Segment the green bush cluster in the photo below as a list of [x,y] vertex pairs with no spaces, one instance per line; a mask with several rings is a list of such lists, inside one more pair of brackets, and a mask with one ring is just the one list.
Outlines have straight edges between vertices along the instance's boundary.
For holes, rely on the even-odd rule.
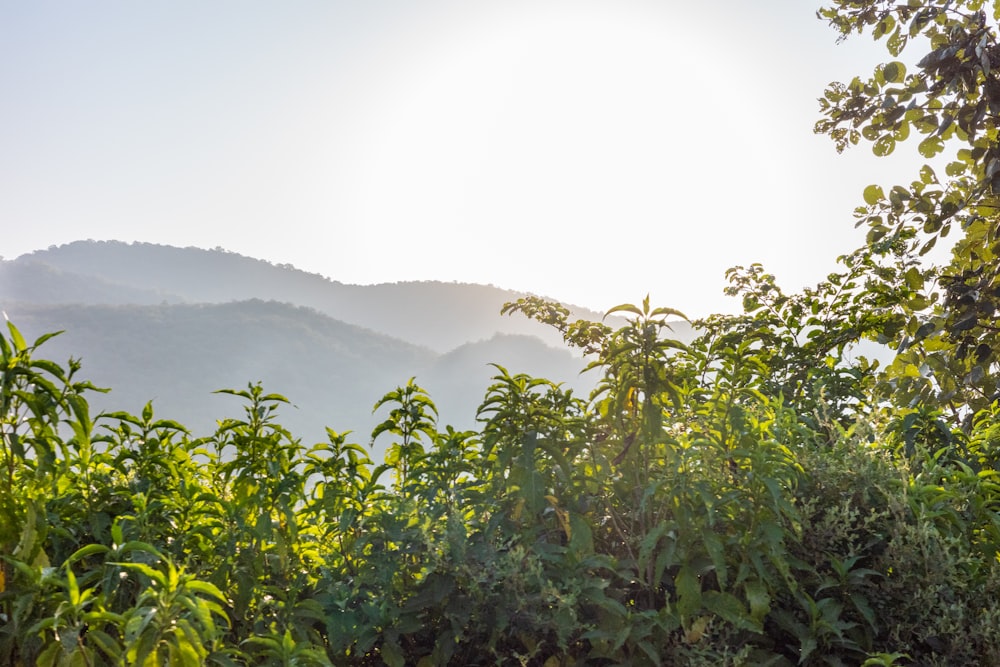
[[384,396],[374,408],[384,419],[371,436],[386,449],[378,465],[348,435],[329,430],[327,442],[307,446],[280,426],[277,411],[287,400],[256,385],[226,392],[243,400],[243,417],[219,420],[216,432],[200,438],[152,412],[90,415],[78,361],[62,366],[37,356],[47,336],[29,345],[11,323],[0,341],[2,408],[0,551],[0,663],[15,665],[678,665],[931,665],[1000,664],[1000,532],[995,407],[975,415],[969,434],[951,426],[943,414],[894,406],[876,397],[887,376],[865,360],[850,365],[830,355],[852,323],[836,313],[849,305],[836,290],[787,299],[758,268],[732,274],[734,289],[753,302],[745,315],[699,321],[700,338],[686,346],[669,337],[673,310],[621,305],[630,323],[615,332],[598,322],[569,322],[561,306],[530,298],[507,306],[554,326],[587,353],[602,379],[593,397],[579,397],[547,380],[511,374],[500,368],[478,411],[480,429],[465,432],[439,425],[433,400],[413,380]]
[[[245,412],[202,437],[152,412],[91,415],[78,361],[63,366],[36,356],[47,335],[29,345],[12,324],[0,341],[0,663],[7,665],[523,665],[547,667],[578,665],[1000,665],[1000,263],[1000,10],[980,0],[928,1],[833,0],[818,13],[844,36],[869,30],[896,57],[912,42],[931,49],[909,73],[903,61],[878,65],[871,78],[828,87],[816,128],[843,149],[865,140],[882,156],[914,133],[925,158],[959,145],[942,178],[928,165],[909,186],[867,187],[856,218],[869,229],[865,247],[841,259],[842,268],[815,287],[787,296],[759,265],[729,271],[730,293],[742,300],[744,313],[694,322],[699,338],[685,345],[671,337],[669,321],[683,315],[648,303],[612,308],[629,323],[615,331],[600,322],[570,321],[565,307],[530,297],[504,307],[552,326],[586,355],[601,381],[592,396],[580,397],[545,379],[499,372],[479,407],[475,432],[440,425],[433,400],[413,380],[385,395],[374,408],[384,419],[371,434],[387,451],[379,463],[347,434],[329,430],[327,442],[306,445],[280,425],[276,411],[288,401],[255,385],[227,392],[243,400]],[[954,227],[959,237],[946,268],[927,267],[919,259]],[[857,354],[859,341],[881,343],[892,358],[885,366]]]

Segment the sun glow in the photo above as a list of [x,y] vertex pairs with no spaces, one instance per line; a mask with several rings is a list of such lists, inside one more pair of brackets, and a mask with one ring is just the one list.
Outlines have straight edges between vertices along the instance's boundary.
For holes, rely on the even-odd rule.
[[[648,14],[594,6],[582,13],[523,9],[524,13],[478,15],[462,26],[448,26],[447,36],[415,58],[392,59],[393,67],[379,74],[382,85],[367,89],[347,145],[349,172],[340,173],[345,219],[358,222],[354,242],[412,261],[399,264],[400,273],[412,270],[414,237],[433,240],[417,260],[427,266],[447,264],[451,275],[481,281],[494,265],[523,260],[523,290],[541,283],[534,274],[565,273],[564,299],[602,288],[599,273],[621,261],[634,262],[627,270],[647,272],[652,289],[671,280],[669,262],[678,253],[699,252],[710,242],[715,254],[740,250],[740,234],[706,237],[706,225],[713,217],[733,215],[729,206],[718,207],[718,180],[735,156],[754,155],[755,182],[725,177],[724,200],[745,206],[764,203],[759,181],[777,170],[756,138],[764,121],[748,110],[741,113],[753,132],[732,127],[729,105],[745,96],[743,77],[714,50],[706,49],[676,19],[651,20]],[[409,222],[404,233],[385,233],[400,221]]]

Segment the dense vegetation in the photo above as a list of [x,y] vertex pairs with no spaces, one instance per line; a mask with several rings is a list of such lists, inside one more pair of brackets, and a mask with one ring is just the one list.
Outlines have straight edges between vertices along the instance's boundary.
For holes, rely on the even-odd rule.
[[[830,87],[819,128],[845,147],[866,139],[882,154],[917,130],[922,153],[935,157],[952,141],[961,145],[941,180],[929,165],[911,187],[868,188],[858,218],[871,227],[868,245],[841,259],[842,269],[811,290],[786,295],[760,266],[730,270],[730,290],[745,306],[740,316],[715,316],[696,323],[700,335],[687,345],[672,338],[668,322],[681,314],[645,302],[612,309],[630,319],[620,328],[570,318],[563,307],[528,297],[504,307],[555,327],[568,344],[588,353],[600,386],[582,398],[549,381],[498,371],[478,410],[479,428],[462,432],[438,423],[432,398],[413,381],[388,393],[374,408],[383,420],[370,439],[387,447],[384,462],[370,462],[364,442],[330,429],[325,443],[304,444],[279,424],[285,399],[256,385],[228,391],[246,403],[243,416],[221,420],[214,433],[199,436],[146,410],[91,415],[79,363],[56,364],[42,357],[46,336],[30,344],[12,324],[0,341],[0,555],[0,661],[5,664],[546,665],[1000,665],[1000,415],[995,314],[1000,297],[997,194],[1000,189],[1000,46],[979,0],[890,4],[878,0],[840,0],[820,13],[845,34],[870,28],[895,53],[926,36],[930,50],[910,76],[901,62],[880,65],[871,80]],[[959,236],[949,267],[920,265],[919,255],[952,227]],[[896,354],[885,368],[851,353],[861,338],[879,340]]]

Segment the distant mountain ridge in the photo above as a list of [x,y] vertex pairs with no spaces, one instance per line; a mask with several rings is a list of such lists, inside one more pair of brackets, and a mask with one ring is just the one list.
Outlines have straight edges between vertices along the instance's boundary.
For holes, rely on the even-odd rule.
[[[248,382],[262,381],[265,390],[286,395],[294,405],[281,408],[279,421],[297,435],[314,442],[324,438],[324,427],[357,432],[356,442],[366,443],[369,430],[384,416],[371,414],[376,399],[414,376],[438,404],[442,424],[474,428],[477,408],[500,363],[512,374],[523,373],[558,381],[582,396],[591,391],[598,377],[580,373],[586,362],[563,345],[558,332],[522,316],[502,317],[500,307],[524,294],[491,286],[433,282],[400,283],[369,286],[346,285],[284,265],[278,266],[225,251],[113,242],[77,242],[0,262],[0,305],[29,340],[56,329],[66,332],[46,343],[41,355],[63,363],[70,355],[83,360],[83,376],[113,392],[92,397],[95,409],[138,411],[150,399],[158,416],[178,420],[199,434],[214,428],[216,420],[243,414],[236,398],[211,393],[220,388],[245,388]],[[576,307],[572,316],[600,320],[600,314]]]
[[[558,348],[563,346],[559,333],[520,316],[502,317],[499,313],[503,303],[523,297],[525,293],[484,285],[427,281],[360,285],[348,285],[286,265],[277,265],[225,251],[112,241],[80,241],[25,255],[0,264],[0,302],[145,304],[176,303],[221,303],[251,299],[271,300],[310,307],[335,318],[444,353],[466,343],[487,339],[497,333],[533,335]],[[572,318],[599,320],[603,314],[571,305]],[[81,284],[93,289],[89,296],[82,293]]]

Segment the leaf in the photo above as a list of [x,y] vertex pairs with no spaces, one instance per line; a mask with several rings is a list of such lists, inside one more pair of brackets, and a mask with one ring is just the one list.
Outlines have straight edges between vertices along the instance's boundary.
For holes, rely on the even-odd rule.
[[[659,541],[667,532],[668,526],[667,522],[659,522],[654,528],[647,533],[641,541],[639,546],[638,561],[638,567],[640,571],[644,571],[652,558],[656,547]],[[659,583],[657,582],[648,582],[651,583]]]
[[872,150],[875,155],[879,157],[884,157],[889,155],[894,151],[896,142],[894,137],[890,134],[884,134],[872,145]]
[[640,317],[643,315],[642,311],[636,306],[632,304],[620,304],[608,310],[602,319],[606,319],[611,315],[618,312],[625,312],[636,315]]
[[954,161],[947,164],[945,170],[948,176],[958,176],[965,172],[968,167],[963,161]]
[[88,435],[92,428],[92,424],[89,415],[89,406],[86,400],[81,396],[77,394],[69,394],[66,399],[83,430],[83,433]]
[[106,546],[99,544],[89,544],[79,549],[67,558],[65,562],[67,566],[90,555],[98,553],[107,553],[111,550]]
[[889,52],[894,56],[899,56],[905,47],[909,37],[897,27],[897,28],[887,41],[886,46]]
[[163,559],[163,556],[153,545],[146,542],[132,540],[125,543],[120,547],[119,553],[123,554],[132,551],[139,551],[148,553],[158,559]]
[[682,619],[689,618],[702,609],[702,595],[700,582],[689,565],[683,565],[675,578],[675,585],[678,597],[676,608]]
[[850,599],[853,605],[861,614],[869,626],[873,631],[877,631],[875,614],[868,602],[867,598],[857,593],[850,593]]
[[70,604],[77,607],[80,603],[80,592],[76,578],[71,568],[67,568],[66,573],[66,578],[67,588]]
[[589,524],[584,517],[575,512],[570,515],[570,524],[572,536],[569,542],[569,549],[579,558],[590,554],[594,552],[594,548],[592,531]]
[[704,544],[712,561],[720,587],[725,587],[727,582],[727,568],[725,559],[724,546],[720,537],[709,529],[703,536]]
[[863,196],[865,201],[868,205],[874,205],[885,198],[885,196],[881,186],[874,184],[867,186],[864,190]]
[[50,339],[63,333],[64,333],[64,329],[59,331],[51,332],[43,334],[36,339],[33,344],[31,348],[37,348]]
[[918,291],[924,287],[924,280],[920,271],[916,267],[912,267],[905,273],[904,278],[907,285],[911,290]]
[[47,646],[45,650],[38,656],[36,665],[39,667],[53,667],[56,665],[61,653],[61,642],[53,642]]
[[165,575],[157,570],[143,563],[119,562],[109,562],[108,565],[115,565],[127,569],[133,570],[145,575],[150,579],[157,582],[161,587],[167,587],[167,579]]
[[385,640],[380,648],[380,653],[383,660],[389,667],[405,667],[405,657],[400,646],[396,642]]
[[904,120],[898,122],[893,131],[893,139],[898,142],[906,141],[910,134],[910,122],[904,119]]
[[758,623],[762,623],[764,619],[770,611],[770,606],[771,598],[764,583],[759,580],[747,581],[743,588],[750,607],[751,618]]
[[810,636],[800,638],[800,659],[799,664],[808,663],[807,658],[817,649],[817,642],[815,638]]
[[653,310],[650,314],[651,317],[664,316],[669,316],[678,317],[686,321],[690,322],[690,319],[682,312],[673,308],[661,307]]
[[763,632],[763,625],[756,619],[751,617],[743,603],[736,597],[728,593],[716,591],[705,591],[702,596],[702,601],[706,609],[739,629],[750,630],[758,633]]
[[684,632],[684,639],[686,643],[693,644],[699,642],[704,636],[708,628],[709,623],[711,619],[707,616],[702,616],[695,620],[688,629]]
[[883,69],[883,74],[887,83],[901,83],[905,78],[906,72],[906,68],[904,64],[897,61],[887,63]]
[[923,157],[927,158],[931,158],[942,152],[944,149],[944,141],[938,136],[929,136],[918,144],[918,150]]
[[151,428],[156,429],[165,429],[178,431],[184,433],[189,433],[188,429],[182,424],[174,420],[166,419],[159,419],[151,424]]
[[185,583],[185,588],[190,590],[208,595],[213,597],[224,603],[227,602],[226,598],[222,591],[212,583],[201,580],[190,580]]
[[25,340],[20,332],[13,323],[7,320],[7,326],[10,333],[10,338],[14,345],[15,350],[19,353],[23,352],[28,348]]
[[33,359],[30,364],[31,367],[46,371],[60,380],[65,381],[65,374],[61,366],[53,362],[46,360],[35,360]]

